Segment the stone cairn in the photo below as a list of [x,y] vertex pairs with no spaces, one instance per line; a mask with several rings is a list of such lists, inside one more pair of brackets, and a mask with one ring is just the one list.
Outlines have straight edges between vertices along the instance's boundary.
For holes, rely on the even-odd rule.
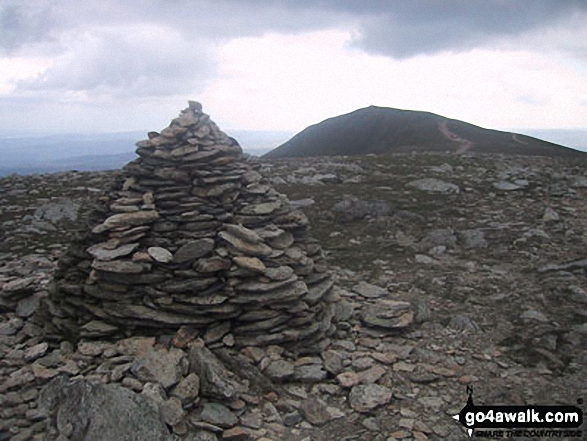
[[49,300],[49,335],[65,335],[74,338],[115,338],[138,334],[152,334],[181,329],[206,335],[207,343],[234,347],[280,345],[300,353],[318,351],[327,344],[326,336],[334,332],[333,283],[320,261],[321,247],[307,235],[307,217],[289,205],[287,198],[273,189],[256,170],[258,164],[244,156],[238,143],[220,130],[202,110],[200,103],[190,101],[189,106],[160,133],[150,132],[147,140],[137,142],[139,158],[124,166],[125,179],[96,212],[97,225],[74,244],[60,263]]

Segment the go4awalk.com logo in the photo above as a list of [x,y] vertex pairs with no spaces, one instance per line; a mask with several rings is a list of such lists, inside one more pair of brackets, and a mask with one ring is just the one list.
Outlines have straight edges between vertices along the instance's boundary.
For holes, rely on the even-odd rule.
[[[580,428],[583,422],[583,412],[579,407],[570,405],[554,406],[536,406],[532,405],[522,406],[476,406],[473,401],[473,391],[471,387],[467,387],[468,399],[466,404],[458,414],[453,416],[455,420],[459,421],[465,428],[469,436],[488,438],[538,437],[569,438],[582,438],[582,432]],[[582,400],[578,400],[578,404],[582,404]]]

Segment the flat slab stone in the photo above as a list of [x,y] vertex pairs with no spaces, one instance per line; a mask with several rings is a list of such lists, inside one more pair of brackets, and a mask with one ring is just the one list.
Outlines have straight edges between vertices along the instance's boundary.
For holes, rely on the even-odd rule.
[[164,248],[160,247],[149,247],[147,250],[148,254],[157,262],[166,263],[170,262],[173,258],[173,254],[168,250]]
[[142,211],[116,214],[108,218],[101,224],[95,227],[92,231],[95,233],[101,233],[113,228],[124,226],[138,226],[152,223],[159,218],[158,212],[154,210],[144,210]]
[[138,243],[131,243],[112,248],[110,243],[106,242],[91,246],[87,250],[95,259],[103,261],[109,261],[115,259],[119,257],[125,256],[133,252],[139,245]]
[[178,263],[181,263],[196,259],[204,256],[211,252],[214,248],[214,240],[207,238],[203,238],[186,244],[180,247],[175,254],[174,261]]
[[267,268],[261,260],[255,257],[237,256],[232,259],[239,267],[251,270],[256,272],[263,273],[265,272]]
[[120,260],[114,261],[106,261],[94,260],[92,263],[92,268],[100,271],[116,273],[121,274],[137,274],[142,272],[148,268],[144,265],[137,262]]
[[369,298],[379,298],[388,295],[387,289],[368,283],[363,280],[356,285],[352,287],[352,291],[364,297]]

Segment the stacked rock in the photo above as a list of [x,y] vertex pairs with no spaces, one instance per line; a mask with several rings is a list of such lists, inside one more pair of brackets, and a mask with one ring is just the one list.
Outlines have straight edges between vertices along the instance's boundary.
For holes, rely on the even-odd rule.
[[332,282],[324,267],[317,263],[322,253],[320,246],[307,235],[307,219],[304,214],[292,208],[285,196],[275,191],[256,170],[256,163],[244,156],[238,143],[220,130],[197,102],[189,102],[189,106],[160,133],[150,132],[147,139],[137,143],[139,158],[125,166],[126,179],[110,196],[96,226],[79,241],[61,261],[50,298],[51,322],[61,334],[66,333],[76,338],[115,336],[176,330],[182,326],[205,332],[211,342],[223,342],[237,347],[276,344],[311,350],[333,331]]

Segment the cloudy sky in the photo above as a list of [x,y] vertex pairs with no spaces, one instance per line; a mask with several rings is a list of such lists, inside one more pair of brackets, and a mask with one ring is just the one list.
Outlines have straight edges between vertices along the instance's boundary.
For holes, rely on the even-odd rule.
[[192,98],[202,102],[205,110],[223,129],[276,130],[298,131],[323,119],[370,105],[429,111],[490,128],[587,128],[587,0],[143,0],[0,0],[0,133],[32,131],[39,133],[98,132],[163,129]]

